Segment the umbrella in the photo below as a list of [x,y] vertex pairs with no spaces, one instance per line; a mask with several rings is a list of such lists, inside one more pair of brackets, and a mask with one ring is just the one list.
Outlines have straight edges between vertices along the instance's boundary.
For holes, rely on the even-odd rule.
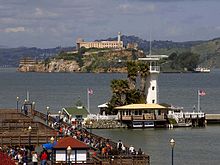
[[48,143],[42,144],[42,147],[46,149],[47,150],[52,150],[53,146],[56,145],[56,142],[52,143]]

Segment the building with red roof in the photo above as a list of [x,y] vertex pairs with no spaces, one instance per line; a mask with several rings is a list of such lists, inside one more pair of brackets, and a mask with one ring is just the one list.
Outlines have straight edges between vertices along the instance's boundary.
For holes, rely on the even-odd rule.
[[54,162],[68,162],[70,161],[74,163],[79,163],[86,162],[87,160],[87,153],[89,149],[89,146],[88,146],[84,143],[74,138],[70,137],[65,137],[61,139],[60,139],[53,148],[52,153],[52,158]]

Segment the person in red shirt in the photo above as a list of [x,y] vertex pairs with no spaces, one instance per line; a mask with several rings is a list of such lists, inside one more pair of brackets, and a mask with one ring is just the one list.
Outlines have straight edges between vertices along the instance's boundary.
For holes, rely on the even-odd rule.
[[45,149],[41,152],[40,157],[41,161],[41,165],[46,165],[47,163],[48,157],[48,153],[46,149]]

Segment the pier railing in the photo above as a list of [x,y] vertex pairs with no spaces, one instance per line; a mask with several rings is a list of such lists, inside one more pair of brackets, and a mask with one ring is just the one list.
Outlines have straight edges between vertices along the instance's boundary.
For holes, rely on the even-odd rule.
[[1,146],[7,145],[8,146],[16,146],[19,145],[17,146],[25,145],[23,146],[32,145],[39,145],[44,144],[50,142],[51,136],[51,135],[21,135],[20,136],[16,135],[2,135],[4,136],[0,136],[0,140]]

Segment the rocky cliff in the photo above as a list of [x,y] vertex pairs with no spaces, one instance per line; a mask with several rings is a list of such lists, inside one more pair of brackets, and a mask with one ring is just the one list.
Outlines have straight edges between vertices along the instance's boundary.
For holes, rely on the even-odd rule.
[[80,54],[62,54],[62,58],[60,55],[56,58],[43,61],[26,60],[20,61],[20,65],[19,66],[18,71],[23,72],[94,72],[98,73],[103,72],[127,72],[126,64],[128,60],[133,60],[138,58],[139,57],[143,56],[143,53],[136,50],[119,50],[97,51],[90,51],[91,52],[87,52],[81,56],[78,55]]
[[76,61],[72,61],[60,59],[59,60],[55,59],[53,59],[48,63],[42,62],[44,61],[38,62],[37,62],[34,64],[27,64],[29,63],[24,64],[20,64],[18,70],[18,71],[23,72],[79,72],[80,70],[80,68],[77,62]]

